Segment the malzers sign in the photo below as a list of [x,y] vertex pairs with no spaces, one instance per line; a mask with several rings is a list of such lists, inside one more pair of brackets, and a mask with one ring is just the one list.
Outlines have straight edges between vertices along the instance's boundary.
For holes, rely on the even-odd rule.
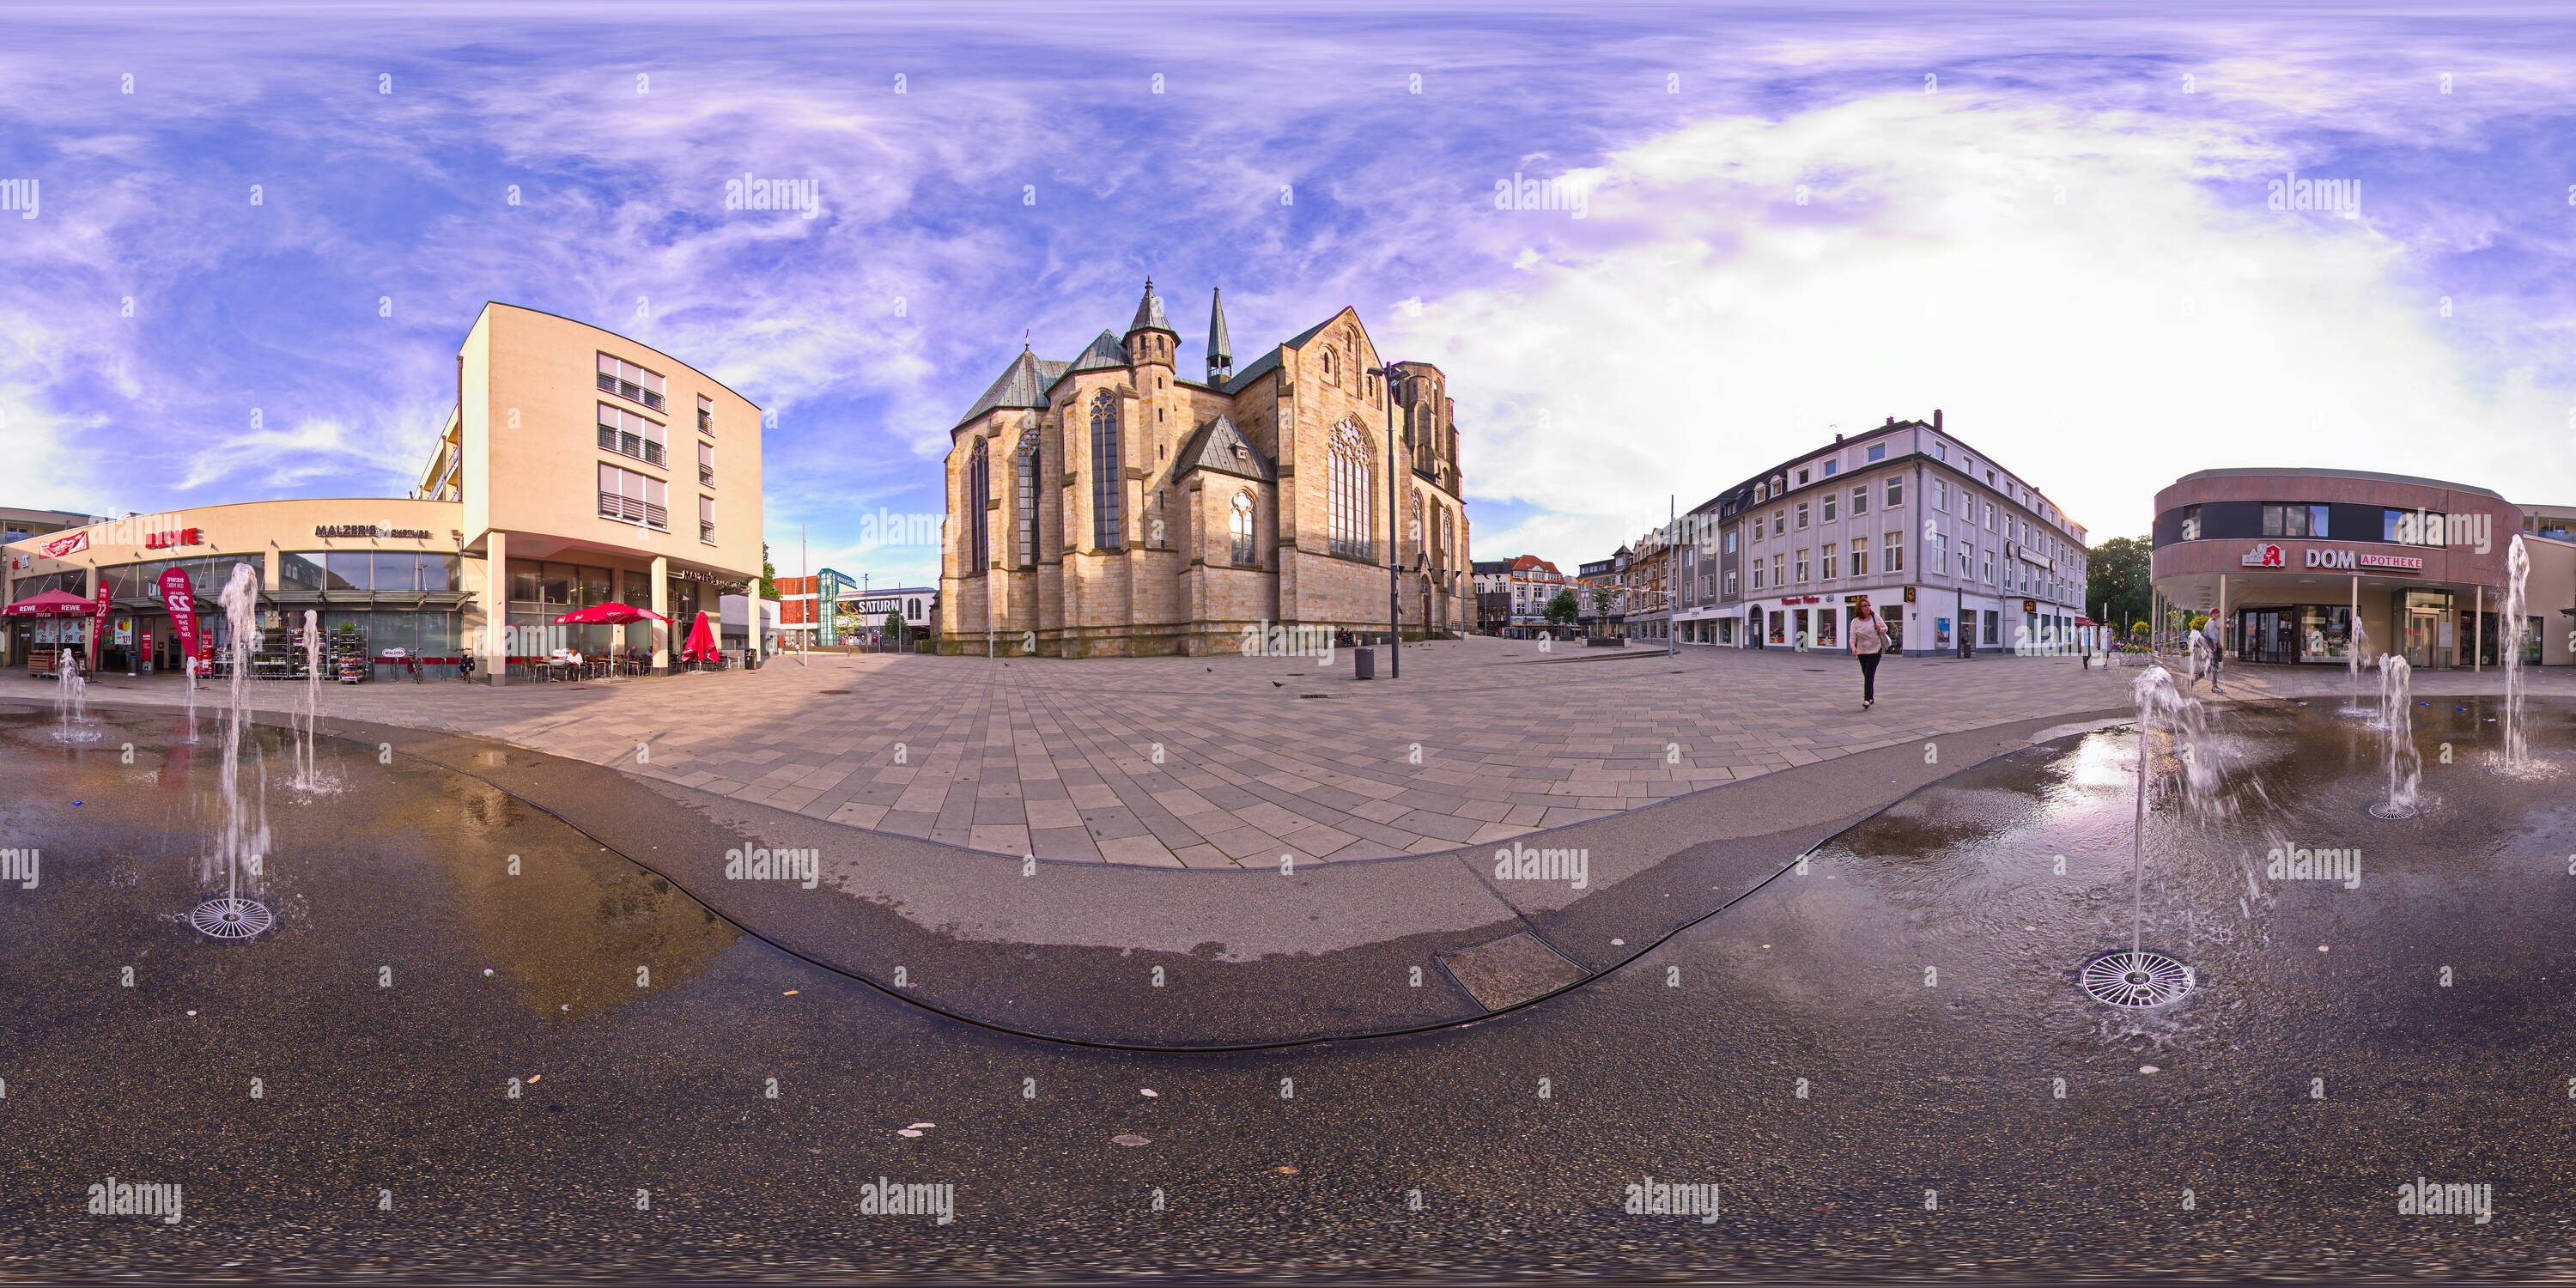
[[392,528],[380,525],[319,525],[314,529],[315,537],[324,539],[349,538],[427,539],[431,535],[429,530]]

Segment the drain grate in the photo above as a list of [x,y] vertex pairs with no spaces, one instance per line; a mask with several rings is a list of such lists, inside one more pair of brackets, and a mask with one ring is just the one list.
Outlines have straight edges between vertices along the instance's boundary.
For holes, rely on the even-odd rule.
[[2384,801],[2368,806],[2368,813],[2378,819],[2394,821],[2408,819],[2414,817],[2418,811],[2415,806],[2402,804],[2392,801]]
[[2079,981],[2083,989],[2097,1001],[2125,1008],[2149,1008],[2175,1001],[2197,987],[2193,971],[2174,958],[2155,952],[2128,950],[2106,954],[2091,961],[2082,970]]
[[257,901],[235,898],[216,898],[201,904],[189,914],[189,921],[200,932],[219,939],[243,939],[258,935],[275,924],[273,914]]

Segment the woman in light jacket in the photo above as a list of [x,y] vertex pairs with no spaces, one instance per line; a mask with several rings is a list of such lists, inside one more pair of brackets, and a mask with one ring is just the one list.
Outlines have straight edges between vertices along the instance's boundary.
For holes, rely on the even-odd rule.
[[1887,633],[1883,621],[1876,615],[1868,597],[1859,596],[1847,634],[1849,648],[1859,661],[1863,680],[1863,710],[1868,711],[1874,702],[1875,675],[1888,643]]

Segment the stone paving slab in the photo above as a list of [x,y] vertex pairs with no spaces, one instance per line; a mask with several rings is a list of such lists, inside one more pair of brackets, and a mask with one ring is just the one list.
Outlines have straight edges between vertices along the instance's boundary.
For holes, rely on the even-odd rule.
[[[1494,841],[1630,810],[1688,791],[1999,722],[2126,704],[2134,667],[2084,669],[2072,658],[1892,658],[1882,666],[1875,709],[1859,710],[1856,666],[1843,654],[1699,648],[1598,663],[1589,655],[1540,654],[1532,643],[1473,639],[1407,647],[1402,680],[1353,681],[1346,656],[1319,670],[1310,659],[1174,658],[1072,660],[823,655],[741,671],[606,683],[490,685],[398,681],[323,687],[325,715],[481,736],[841,824],[1043,860],[1229,867],[1357,861]],[[2340,693],[2348,678],[2335,668],[2229,667],[2229,697]],[[119,702],[184,703],[181,678],[96,677],[95,695]],[[2503,678],[2496,670],[2420,673],[2421,692],[2497,691]],[[302,706],[302,686],[253,683],[253,704],[278,711]],[[50,700],[53,683],[0,674],[0,700]],[[2534,692],[2576,692],[2576,672],[2562,667],[2529,674]]]

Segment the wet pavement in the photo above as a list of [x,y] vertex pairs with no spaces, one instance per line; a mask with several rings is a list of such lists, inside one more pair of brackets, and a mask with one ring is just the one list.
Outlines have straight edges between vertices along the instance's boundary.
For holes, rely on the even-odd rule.
[[[174,747],[172,717],[104,712],[104,738],[72,748],[52,741],[50,712],[0,711],[0,848],[41,848],[39,881],[0,888],[0,1275],[189,1274],[498,1280],[865,1276],[896,1278],[1701,1276],[1706,1278],[2569,1274],[2576,1223],[2576,875],[2576,741],[2565,705],[2534,704],[2532,745],[2562,776],[2502,779],[2488,763],[2494,703],[2466,698],[2416,710],[2428,805],[2416,820],[2380,823],[2377,735],[2319,704],[2230,711],[2207,747],[2228,787],[2204,818],[2161,789],[2146,837],[2142,942],[2192,964],[2200,990],[2152,1014],[2117,1012],[2081,998],[2075,969],[2130,939],[2133,734],[2085,733],[1971,767],[1847,831],[1743,900],[1583,987],[1509,1015],[1422,1034],[1233,1054],[1153,1054],[1067,1047],[951,1021],[774,948],[547,812],[478,779],[405,759],[374,773],[370,747],[325,740],[336,792],[268,792],[272,844],[255,889],[280,924],[240,943],[208,940],[176,918],[209,892],[210,743]],[[181,1220],[87,1214],[88,1187],[109,1181],[183,1184]],[[1630,1184],[1718,1185],[1716,1219],[1625,1212]],[[2419,1179],[2484,1189],[2489,1216],[2400,1214],[2398,1187]],[[951,1218],[863,1212],[879,1180],[949,1188]],[[2360,851],[2357,881],[2269,873],[2270,851]],[[260,731],[269,767],[288,761],[282,731]]]

